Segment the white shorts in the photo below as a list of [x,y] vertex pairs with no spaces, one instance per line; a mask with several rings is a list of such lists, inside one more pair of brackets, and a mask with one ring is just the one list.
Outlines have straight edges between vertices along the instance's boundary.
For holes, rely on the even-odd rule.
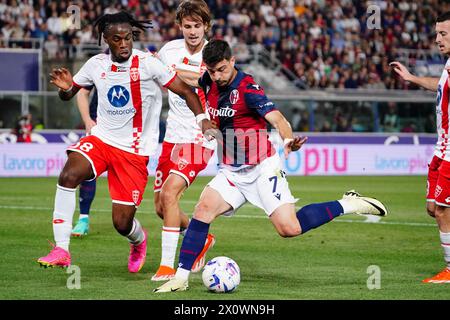
[[296,203],[297,199],[293,197],[290,191],[286,175],[281,168],[281,161],[279,155],[276,154],[257,165],[245,168],[238,171],[232,171],[225,168],[219,169],[218,174],[207,185],[218,192],[226,202],[232,206],[233,210],[224,213],[225,216],[233,215],[236,210],[248,201],[254,205],[262,209],[269,216],[280,206],[287,203]]

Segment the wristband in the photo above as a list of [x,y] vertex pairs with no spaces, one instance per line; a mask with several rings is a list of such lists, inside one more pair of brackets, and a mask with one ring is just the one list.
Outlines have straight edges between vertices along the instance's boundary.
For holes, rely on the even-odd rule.
[[67,93],[71,92],[73,88],[73,84],[70,86],[71,87],[66,90],[60,89],[62,91],[66,93]]
[[196,116],[196,121],[199,126],[200,126],[200,124],[203,120],[207,119],[207,117],[205,113],[201,113]]
[[295,139],[291,138],[285,138],[284,141],[284,147],[287,147],[285,146],[294,140]]

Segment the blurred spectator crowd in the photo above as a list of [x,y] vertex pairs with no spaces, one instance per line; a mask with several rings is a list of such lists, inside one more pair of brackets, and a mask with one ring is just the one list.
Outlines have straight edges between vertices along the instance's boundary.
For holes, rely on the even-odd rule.
[[[209,36],[227,40],[233,47],[239,62],[247,62],[250,58],[249,45],[259,44],[263,46],[276,58],[311,88],[342,88],[405,89],[405,84],[394,77],[387,63],[397,58],[399,49],[432,49],[434,45],[433,27],[437,13],[450,10],[448,1],[431,0],[413,1],[399,0],[358,1],[346,0],[206,0],[213,14],[213,27]],[[142,34],[139,40],[151,49],[157,50],[164,42],[181,37],[180,32],[174,22],[175,11],[179,1],[173,0],[133,0],[111,1],[102,0],[64,1],[42,0],[0,0],[0,47],[32,47],[32,39],[44,39],[43,45],[48,59],[62,59],[71,58],[78,45],[96,45],[97,35],[93,27],[94,20],[103,14],[126,10],[140,18],[152,19],[154,28]],[[79,6],[80,19],[75,21],[72,12],[70,5]],[[380,13],[377,17],[375,12],[367,12],[370,5],[376,5]],[[378,23],[380,28],[371,28]]]
[[[209,5],[213,18],[209,38],[219,38],[229,41],[239,63],[251,62],[252,56],[251,46],[266,49],[270,57],[279,61],[309,88],[417,89],[395,77],[388,63],[403,57],[401,61],[411,66],[419,64],[422,58],[418,56],[421,52],[431,52],[435,47],[434,23],[437,15],[450,10],[450,1],[434,0],[371,0],[205,0]],[[96,19],[104,14],[126,10],[140,19],[152,19],[153,28],[141,33],[138,40],[140,45],[152,51],[157,50],[166,42],[183,36],[175,23],[175,12],[180,0],[124,0],[118,1],[96,0],[69,1],[39,0],[0,0],[0,47],[43,47],[47,61],[63,61],[67,59],[86,59],[89,55],[99,51],[97,33],[93,26]],[[334,106],[317,110],[320,116],[313,121],[304,110],[292,109],[292,121],[295,131],[336,131],[435,132],[434,111],[430,109],[424,114],[416,115],[390,103],[380,109],[378,129],[373,124],[373,115],[369,116],[367,110],[349,110],[347,106]],[[425,121],[418,128],[412,119],[417,117]],[[440,73],[443,61],[436,61]],[[91,52],[79,48],[92,48]]]

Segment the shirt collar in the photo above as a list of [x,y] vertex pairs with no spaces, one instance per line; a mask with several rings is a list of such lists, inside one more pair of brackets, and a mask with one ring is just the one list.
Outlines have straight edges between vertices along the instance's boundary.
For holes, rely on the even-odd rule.
[[234,89],[238,88],[240,83],[244,76],[244,73],[239,69],[235,67],[235,68],[237,71],[237,72],[236,76],[232,82],[229,86],[230,88],[234,88]]

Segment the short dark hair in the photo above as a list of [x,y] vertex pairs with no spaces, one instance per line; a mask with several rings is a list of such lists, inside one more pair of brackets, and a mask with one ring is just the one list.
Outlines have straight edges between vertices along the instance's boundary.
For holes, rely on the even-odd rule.
[[227,42],[223,40],[217,39],[213,39],[207,43],[202,52],[203,60],[206,65],[213,66],[225,59],[230,60],[232,56],[231,48]]
[[444,22],[448,20],[450,20],[450,11],[448,11],[438,16],[436,20],[436,23]]

